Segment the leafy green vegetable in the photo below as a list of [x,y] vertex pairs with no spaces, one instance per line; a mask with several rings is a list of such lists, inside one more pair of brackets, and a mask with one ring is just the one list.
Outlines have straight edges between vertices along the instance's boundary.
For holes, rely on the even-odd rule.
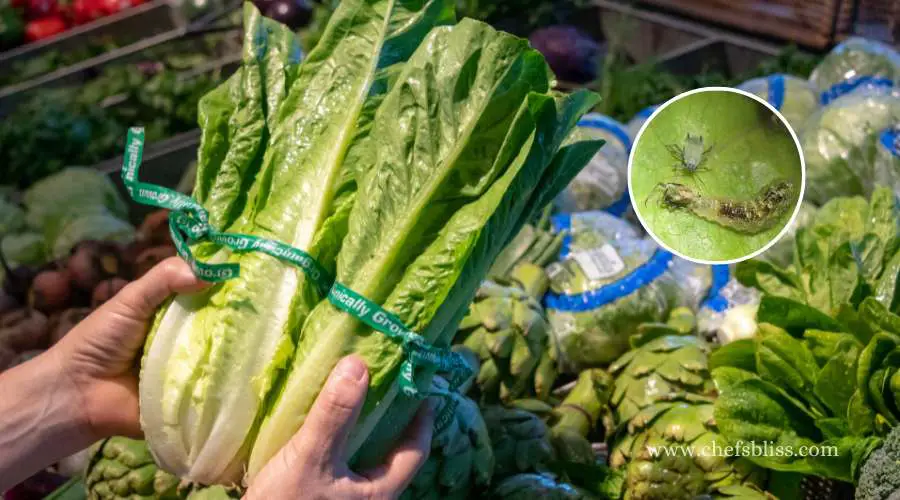
[[[819,312],[802,313],[802,315],[824,315],[825,319],[816,322],[842,322],[839,312],[848,308],[855,310],[865,296],[876,293],[889,309],[895,305],[895,290],[898,219],[892,191],[885,188],[877,188],[869,202],[860,197],[834,199],[821,208],[807,227],[798,229],[795,237],[793,265],[786,269],[758,259],[737,264],[736,276],[744,285],[758,287],[766,294],[802,303]],[[783,310],[785,316],[798,309],[795,305]],[[784,324],[788,329],[795,326]],[[800,324],[805,327],[816,327]]]
[[[446,22],[449,14],[443,1],[343,1],[318,45],[300,66],[299,44],[289,29],[261,16],[250,4],[245,5],[245,39],[242,67],[229,82],[204,98],[201,113],[204,135],[198,158],[196,196],[212,214],[210,220],[220,228],[268,237],[303,249],[332,271],[355,193],[349,170],[342,163],[350,148],[363,146],[358,124],[368,102],[379,98],[385,89],[374,86],[384,69],[405,59],[432,26]],[[229,259],[240,264],[242,275],[200,296],[180,296],[160,312],[148,342],[141,377],[142,420],[149,443],[164,468],[204,482],[239,481],[268,404],[265,399],[277,396],[276,379],[288,364],[304,318],[320,298],[315,284],[299,270],[261,253],[233,254]],[[198,254],[214,255],[216,248],[200,248]],[[262,441],[278,449],[284,442]],[[327,374],[329,366],[318,367]]]
[[96,77],[81,85],[42,90],[18,103],[14,111],[0,123],[0,158],[6,167],[0,171],[0,183],[9,183],[24,187],[69,165],[91,165],[120,154],[123,146],[123,131],[135,123],[143,123],[147,129],[147,139],[153,141],[195,128],[197,124],[197,100],[221,80],[220,70],[191,75],[195,67],[208,62],[221,48],[214,47],[222,42],[223,34],[206,36],[204,42],[189,38],[164,44],[157,49],[141,53],[148,61],[108,66]]
[[[735,356],[717,357],[717,366],[713,372],[720,394],[716,402],[715,416],[721,430],[730,442],[766,443],[795,450],[802,446],[833,450],[826,453],[803,455],[795,453],[767,454],[750,458],[758,464],[771,469],[820,475],[845,481],[852,481],[857,477],[859,464],[881,443],[870,431],[854,432],[853,428],[861,425],[858,415],[871,408],[861,404],[868,394],[868,379],[864,361],[875,343],[864,348],[852,334],[807,330],[802,338],[794,338],[785,331],[763,323],[760,334],[752,341],[756,359],[752,367]],[[737,368],[743,374],[735,379]]]
[[[304,250],[335,275],[338,282],[382,306],[429,343],[445,348],[492,262],[525,222],[533,219],[601,146],[597,141],[566,141],[580,116],[596,102],[586,91],[564,96],[549,92],[551,76],[542,57],[521,40],[469,19],[447,28],[453,9],[441,0],[354,0],[340,3],[315,50],[298,66],[293,36],[284,28],[261,18],[253,7],[245,7],[246,33],[242,69],[227,85],[204,97],[204,136],[199,157],[195,196],[209,209],[216,227],[278,240]],[[148,342],[141,375],[142,420],[151,448],[164,466],[188,477],[210,481],[237,481],[245,467],[251,479],[300,426],[332,367],[347,353],[358,353],[369,366],[370,386],[360,420],[348,439],[350,453],[361,468],[382,459],[416,411],[419,401],[399,394],[398,381],[404,347],[333,306],[302,271],[261,253],[230,254],[205,243],[196,249],[200,256],[239,263],[242,275],[199,295],[177,297],[159,313]],[[417,382],[425,389],[434,370],[416,371]],[[259,32],[269,33],[271,41],[261,46]]]

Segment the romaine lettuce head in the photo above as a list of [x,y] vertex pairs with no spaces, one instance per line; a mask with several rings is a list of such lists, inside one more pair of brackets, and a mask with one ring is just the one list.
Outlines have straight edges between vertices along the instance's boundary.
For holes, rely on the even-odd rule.
[[740,84],[737,88],[754,94],[766,100],[782,114],[795,132],[799,133],[807,120],[819,107],[819,95],[814,86],[807,80],[788,75],[775,74],[769,76],[752,79]]
[[[599,141],[572,141],[569,136],[581,115],[597,103],[595,95],[583,91],[567,95],[550,92],[550,73],[542,56],[521,39],[497,31],[483,23],[467,19],[452,27],[435,28],[404,66],[377,111],[372,125],[373,151],[364,158],[371,165],[358,180],[359,195],[349,217],[347,234],[337,259],[336,280],[387,309],[431,344],[446,348],[477,289],[498,254],[526,222],[532,219],[574,176],[601,145]],[[361,468],[378,464],[396,443],[420,402],[399,392],[399,374],[406,355],[399,343],[366,327],[325,300],[319,303],[307,318],[281,393],[264,419],[249,459],[250,477],[270,459],[300,426],[330,370],[344,354],[357,353],[369,364],[370,386],[359,422],[348,439],[348,453]],[[427,388],[434,370],[424,366],[415,376]]]
[[[404,62],[433,27],[452,21],[452,4],[444,0],[345,0],[337,7],[318,44],[301,63],[300,43],[289,28],[265,17],[249,2],[244,5],[244,42],[241,68],[226,82],[202,98],[198,112],[202,131],[194,195],[209,212],[213,228],[278,240],[305,251],[331,272],[347,228],[348,215],[356,196],[355,175],[363,175],[366,165],[344,159],[365,155],[369,142],[367,124],[385,93],[391,68]],[[178,296],[160,310],[149,335],[142,364],[140,388],[142,426],[151,449],[161,466],[181,476],[207,484],[238,482],[246,469],[249,453],[268,408],[267,400],[279,394],[277,380],[290,363],[304,318],[322,297],[319,286],[298,268],[259,252],[229,253],[208,243],[194,248],[199,258],[240,264],[240,276],[199,294]]]
[[854,80],[866,76],[884,78],[900,84],[900,54],[892,48],[880,42],[859,38],[851,38],[838,45],[819,63],[810,76],[810,81],[815,85],[819,92],[827,91],[837,84]]
[[69,167],[35,183],[24,192],[23,198],[27,211],[27,222],[32,228],[43,230],[59,225],[59,219],[67,219],[82,212],[97,213],[101,209],[116,217],[127,220],[128,210],[120,192],[107,176],[95,169],[83,167]]
[[801,143],[807,168],[806,196],[809,201],[820,205],[835,197],[841,196],[870,195],[875,185],[874,160],[879,133],[900,120],[900,95],[887,89],[865,88],[844,95],[833,101],[811,117],[805,126],[801,136]]

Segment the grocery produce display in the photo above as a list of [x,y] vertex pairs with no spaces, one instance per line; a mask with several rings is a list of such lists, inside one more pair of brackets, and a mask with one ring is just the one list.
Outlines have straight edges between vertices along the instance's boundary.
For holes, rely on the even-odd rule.
[[[791,49],[736,79],[709,73],[680,78],[649,66],[627,67],[612,42],[612,59],[599,60],[601,45],[570,23],[577,5],[554,1],[352,0],[321,2],[259,0],[243,5],[240,33],[208,33],[104,69],[81,86],[43,90],[0,125],[0,372],[40,355],[116,292],[168,256],[179,255],[215,285],[200,293],[173,297],[156,313],[139,363],[142,440],[109,436],[3,493],[3,499],[239,499],[264,465],[300,427],[332,367],[348,352],[362,356],[371,374],[367,399],[347,444],[351,469],[364,469],[380,462],[396,443],[426,395],[439,396],[430,455],[400,499],[617,500],[893,500],[900,497],[900,246],[900,57],[892,47],[852,38],[820,58]],[[757,257],[730,266],[692,264],[659,247],[636,222],[622,177],[636,132],[655,108],[677,92],[710,83],[735,86],[760,96],[784,113],[803,146],[808,169],[805,201],[782,240]],[[144,144],[200,126],[195,168],[163,187],[140,157]],[[101,52],[100,41],[78,53],[55,54],[19,67],[27,77]],[[240,45],[233,72],[197,70]],[[601,92],[553,90],[557,81],[583,82]],[[88,166],[124,153],[121,173]],[[137,203],[154,207],[144,219],[131,218]],[[824,454],[783,453],[803,448]]]

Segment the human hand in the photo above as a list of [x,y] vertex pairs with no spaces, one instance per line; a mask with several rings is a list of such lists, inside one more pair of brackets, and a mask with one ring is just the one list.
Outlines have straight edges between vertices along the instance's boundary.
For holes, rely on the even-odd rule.
[[364,362],[356,356],[349,356],[342,359],[334,369],[306,418],[303,426],[283,448],[269,462],[252,481],[244,499],[294,499],[298,498],[327,499],[335,498],[350,499],[396,498],[407,486],[428,457],[430,451],[434,410],[429,401],[423,404],[402,441],[388,456],[383,465],[360,473],[352,472],[347,464],[346,447],[347,439],[356,422],[364,402],[368,384],[368,373]]
[[210,285],[195,276],[186,262],[174,256],[161,262],[139,279],[129,284],[75,327],[46,354],[54,356],[69,389],[76,395],[82,422],[87,426],[86,431],[97,439],[113,435],[140,437],[137,371],[135,361],[144,343],[150,322],[159,306],[172,294],[196,292]]

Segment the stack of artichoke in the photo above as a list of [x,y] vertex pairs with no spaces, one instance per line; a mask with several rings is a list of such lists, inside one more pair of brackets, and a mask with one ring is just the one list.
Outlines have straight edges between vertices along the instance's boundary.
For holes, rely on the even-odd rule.
[[[441,416],[445,405],[456,404],[450,422],[435,433],[432,439],[431,454],[401,498],[405,500],[422,499],[459,499],[471,497],[474,491],[486,487],[490,483],[494,470],[494,456],[486,424],[476,403],[463,395],[452,393],[436,411]],[[435,384],[447,385],[443,379],[436,377]]]
[[491,498],[506,500],[590,500],[596,498],[591,493],[564,482],[559,482],[553,477],[546,474],[522,473],[510,477],[500,482],[493,490]]
[[201,500],[199,499],[222,500],[241,497],[238,489],[219,486],[205,487],[183,481],[159,468],[155,462],[145,442],[121,437],[111,437],[96,444],[84,477],[84,482],[88,500],[149,499],[178,500],[184,499]]
[[705,498],[768,498],[759,488],[765,478],[763,471],[744,459],[725,458],[723,451],[729,445],[718,433],[713,417],[715,390],[707,364],[710,347],[698,336],[686,335],[669,325],[645,325],[643,335],[636,337],[635,348],[624,355],[609,368],[616,378],[611,401],[618,426],[617,437],[610,458],[610,465],[625,471],[625,499],[662,500]]
[[496,478],[503,478],[523,472],[544,472],[552,459],[553,453],[549,429],[539,416],[529,411],[496,405],[485,407],[482,413],[487,426],[495,458],[495,466],[494,473]]
[[588,464],[594,464],[597,459],[589,437],[597,434],[600,441],[604,440],[606,431],[612,429],[613,425],[608,410],[613,387],[612,377],[605,371],[600,369],[589,369],[581,372],[575,384],[560,404],[553,408],[549,418],[551,438],[556,459],[560,461]]
[[557,375],[555,348],[551,341],[549,322],[540,301],[547,290],[549,280],[542,267],[555,257],[562,243],[562,234],[552,234],[545,220],[535,225],[527,225],[504,250],[495,262],[489,274],[491,279],[483,283],[460,326],[456,341],[474,352],[480,360],[481,367],[476,380],[483,401],[491,403],[532,396],[546,401]]

